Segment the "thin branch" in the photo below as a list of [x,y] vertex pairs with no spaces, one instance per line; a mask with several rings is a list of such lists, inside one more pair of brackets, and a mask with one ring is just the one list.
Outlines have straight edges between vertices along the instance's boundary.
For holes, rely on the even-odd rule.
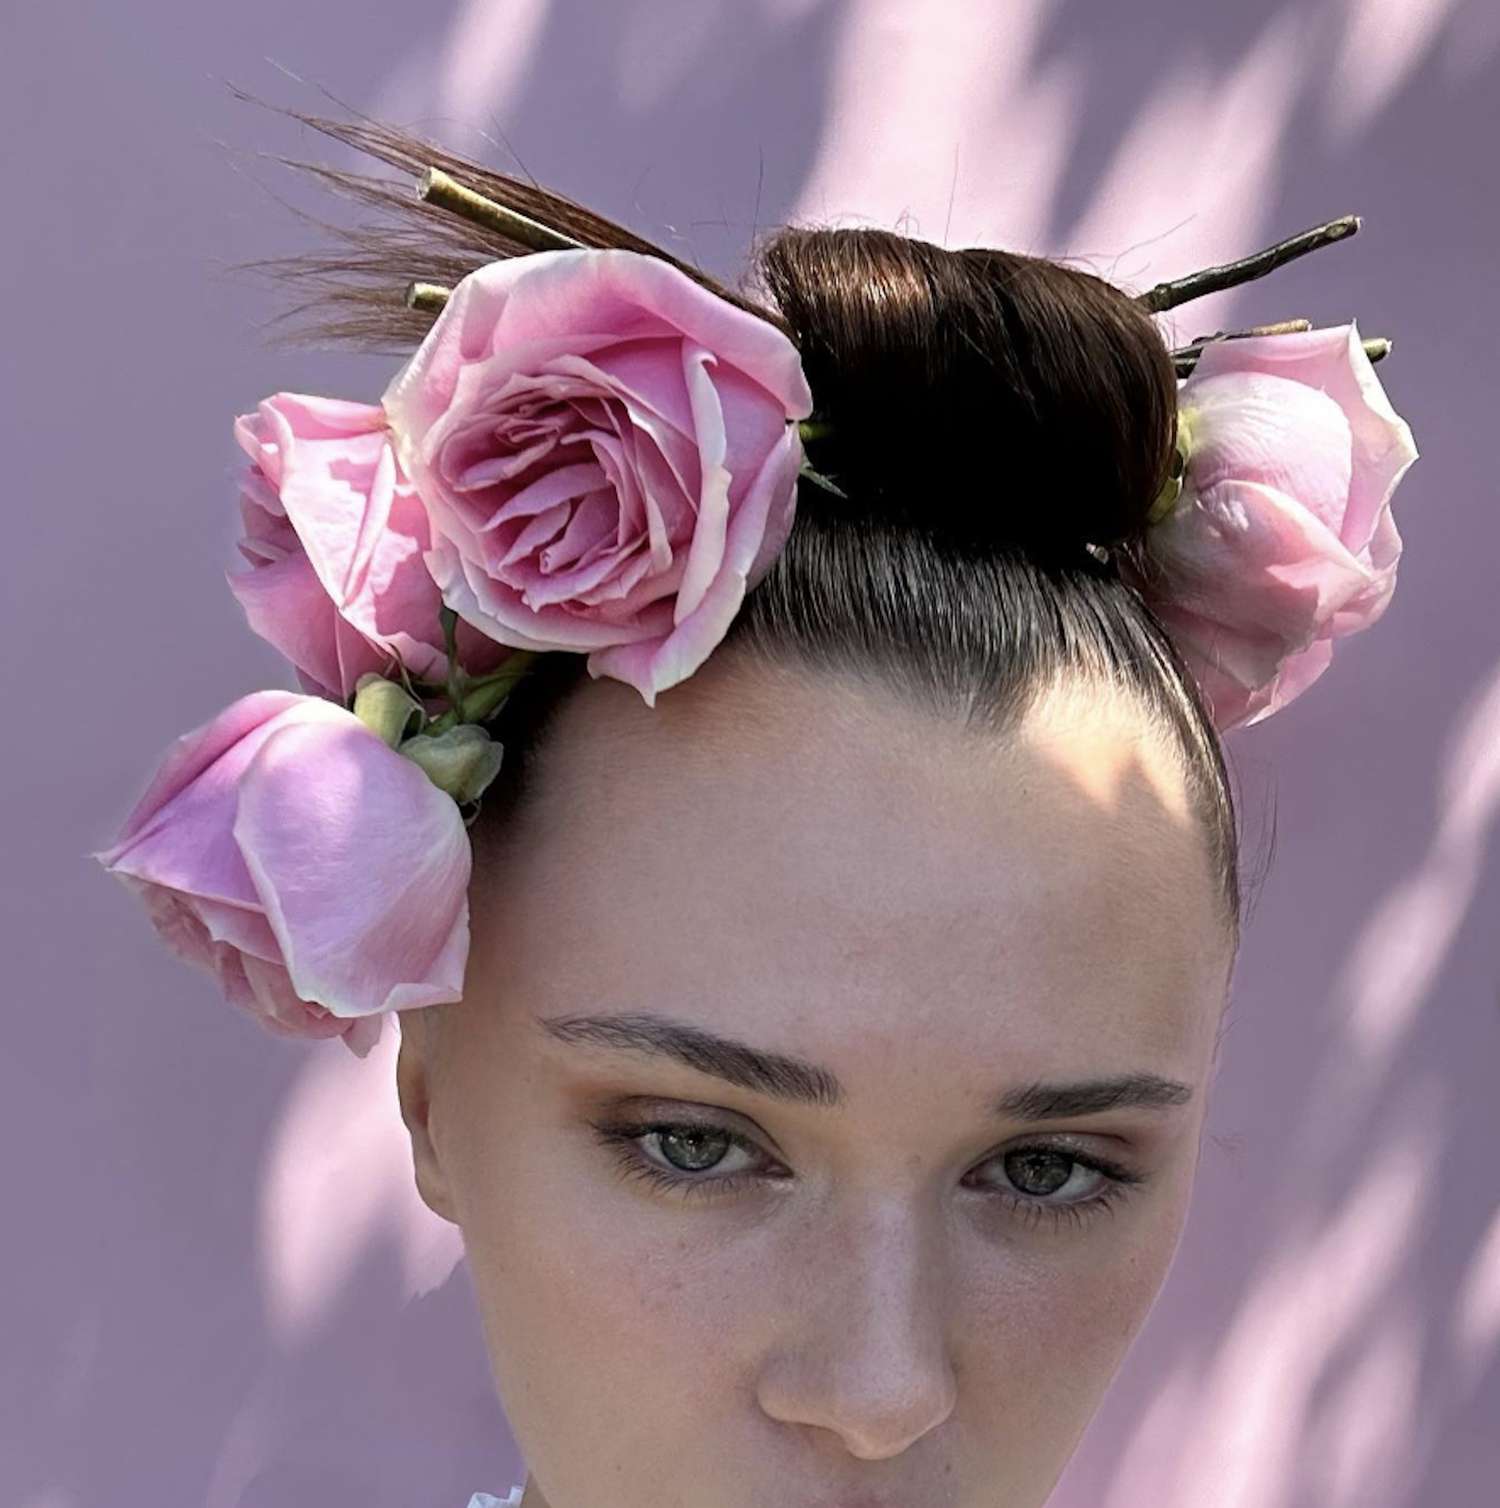
[[1208,268],[1175,280],[1158,284],[1136,299],[1148,312],[1155,314],[1207,295],[1265,276],[1285,263],[1355,234],[1362,222],[1357,215],[1346,215],[1288,238],[1266,249],[1234,262]]
[[419,281],[408,283],[405,294],[406,307],[413,309],[440,313],[450,298],[452,290],[442,285]]
[[[1206,347],[1222,340],[1232,340],[1258,336],[1298,333],[1311,329],[1311,322],[1305,319],[1293,319],[1270,325],[1253,327],[1242,331],[1217,332],[1213,335],[1196,338],[1190,345],[1175,349],[1171,353],[1178,378],[1185,378],[1191,374]],[[1383,359],[1393,350],[1393,342],[1387,338],[1365,338],[1362,343],[1366,355],[1373,364]]]
[[417,189],[417,197],[538,251],[582,248],[583,243],[549,227],[519,211],[498,203],[461,183],[439,168],[429,166],[423,174]]

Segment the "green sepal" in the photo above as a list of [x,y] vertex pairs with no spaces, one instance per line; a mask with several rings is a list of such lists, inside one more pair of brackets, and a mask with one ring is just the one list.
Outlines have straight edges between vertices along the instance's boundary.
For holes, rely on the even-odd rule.
[[419,766],[434,784],[461,805],[477,801],[500,771],[504,748],[475,723],[462,723],[436,734],[424,733],[408,738],[399,747],[398,752]]
[[1190,427],[1186,413],[1179,411],[1173,453],[1168,476],[1147,515],[1146,522],[1149,527],[1159,524],[1172,514],[1184,489],[1186,472],[1190,455],[1191,439]]
[[799,475],[808,479],[816,485],[843,500],[847,501],[847,494],[827,477],[805,464],[800,468]]
[[398,748],[404,740],[419,732],[426,720],[426,712],[422,704],[401,686],[384,678],[375,672],[367,672],[357,680],[352,710],[355,716],[392,748]]

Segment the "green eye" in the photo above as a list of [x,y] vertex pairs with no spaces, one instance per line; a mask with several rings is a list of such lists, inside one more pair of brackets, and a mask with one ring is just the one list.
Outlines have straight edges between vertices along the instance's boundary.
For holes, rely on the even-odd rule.
[[[591,1127],[600,1143],[612,1152],[624,1176],[683,1199],[723,1198],[751,1186],[784,1181],[791,1175],[765,1171],[769,1159],[750,1139],[722,1124],[692,1122],[659,1122],[595,1123]],[[984,1192],[1026,1222],[1076,1223],[1103,1209],[1146,1180],[1147,1176],[1060,1145],[1035,1144],[1013,1149],[987,1160],[983,1167],[1001,1163],[1006,1183],[980,1184]],[[714,1172],[733,1149],[749,1156],[752,1165],[726,1173]],[[1069,1198],[1052,1197],[1076,1181],[1082,1186]],[[653,1156],[645,1147],[654,1142]]]

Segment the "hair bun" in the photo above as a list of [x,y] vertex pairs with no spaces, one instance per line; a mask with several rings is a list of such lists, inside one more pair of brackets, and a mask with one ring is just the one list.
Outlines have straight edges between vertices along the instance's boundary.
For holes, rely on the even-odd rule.
[[1175,433],[1176,379],[1171,357],[1150,316],[1126,293],[1098,277],[1043,259],[992,249],[949,250],[884,231],[788,229],[771,239],[760,258],[761,276],[797,341],[826,436],[808,442],[808,464],[837,482],[848,502],[805,483],[801,497],[818,511],[924,529],[977,550],[1012,544],[1075,548],[1086,542],[1109,545],[1140,534],[1170,465]]

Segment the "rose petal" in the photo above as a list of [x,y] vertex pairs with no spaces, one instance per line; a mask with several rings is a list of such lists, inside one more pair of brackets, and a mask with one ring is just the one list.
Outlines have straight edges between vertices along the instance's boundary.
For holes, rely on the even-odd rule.
[[1316,641],[1304,650],[1286,659],[1273,684],[1270,696],[1254,715],[1247,718],[1245,726],[1253,725],[1292,701],[1322,676],[1330,666],[1334,654],[1331,639],[1324,638]]
[[650,638],[658,630],[655,625],[587,620],[559,606],[530,609],[516,590],[489,577],[446,540],[438,539],[424,558],[448,605],[480,630],[500,642],[519,649],[583,652],[610,645]]
[[[439,614],[443,601],[422,560],[431,536],[425,508],[408,479],[400,473],[380,406],[280,392],[236,420],[235,433],[244,450],[259,462],[242,480],[241,511],[247,530],[239,548],[253,569],[229,577],[251,627],[293,661],[303,685],[336,700],[345,701],[363,673],[388,670],[396,658],[416,677],[437,681],[446,675],[446,655]],[[505,651],[488,640],[475,641],[468,635],[466,668],[481,674],[499,664]]]
[[693,613],[656,642],[645,641],[592,653],[587,664],[591,677],[608,676],[634,686],[651,707],[657,694],[691,676],[723,639],[740,608],[745,592],[766,570],[775,553],[767,548],[768,536],[778,551],[791,527],[802,451],[797,428],[788,425],[781,441],[768,458],[729,525],[721,571]]
[[508,352],[541,342],[557,342],[563,350],[581,349],[568,339],[609,333],[607,344],[671,330],[707,348],[766,389],[795,420],[812,413],[812,397],[795,348],[774,325],[731,304],[659,259],[613,249],[545,252],[487,263],[458,282],[441,314],[406,367],[389,386],[381,401],[398,430],[421,433],[447,410],[464,364],[475,362],[483,353]]
[[1323,392],[1279,376],[1253,371],[1227,373],[1186,384],[1180,405],[1192,439],[1187,481],[1201,495],[1224,483],[1254,482],[1277,492],[1312,512],[1338,539],[1349,495],[1352,467],[1350,425],[1336,403]]
[[[111,866],[152,826],[157,826],[163,809],[233,750],[251,733],[304,700],[291,692],[265,689],[242,697],[198,727],[182,735],[172,742],[149,786],[127,818],[117,843],[94,856]],[[231,766],[214,773],[221,784],[232,785],[234,777]]]
[[468,937],[466,890],[471,863],[468,839],[458,808],[411,762],[393,751],[351,715],[343,712],[339,720],[287,724],[265,740],[241,780],[234,835],[280,945],[296,994],[343,1017],[461,998]]
[[1237,625],[1304,643],[1326,619],[1370,584],[1371,575],[1312,513],[1281,493],[1255,483],[1224,480],[1199,497],[1187,493],[1173,514],[1150,532],[1150,556],[1167,572],[1165,591],[1174,603],[1230,626]]
[[1351,427],[1354,479],[1339,533],[1344,546],[1358,556],[1366,549],[1400,479],[1419,454],[1408,423],[1396,413],[1363,346],[1356,321],[1345,325],[1279,335],[1213,342],[1205,348],[1189,381],[1231,371],[1262,371],[1297,380],[1323,391],[1338,404]]
[[332,700],[342,701],[362,673],[381,670],[390,658],[339,616],[306,556],[298,553],[278,563],[246,571],[226,573],[227,582],[245,614],[247,625],[275,648],[306,678],[302,684]]
[[696,503],[697,518],[674,608],[674,622],[680,624],[699,606],[722,568],[729,517],[730,474],[724,463],[726,448],[723,409],[708,369],[716,363],[711,351],[686,343],[681,356],[693,414],[695,438],[700,460],[700,480]]

